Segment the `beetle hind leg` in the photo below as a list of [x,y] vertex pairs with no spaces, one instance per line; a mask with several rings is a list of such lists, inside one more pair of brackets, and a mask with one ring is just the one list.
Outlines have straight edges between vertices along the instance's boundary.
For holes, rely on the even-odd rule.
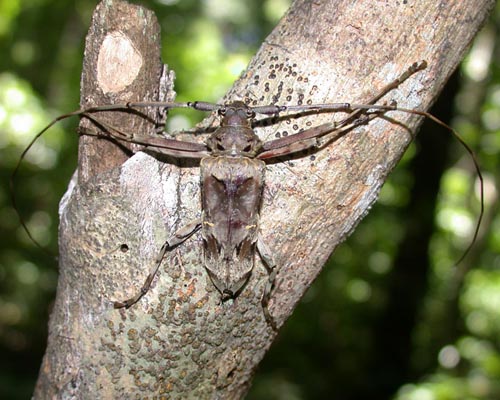
[[268,273],[268,278],[265,285],[263,295],[261,301],[264,316],[267,322],[275,332],[278,330],[276,322],[274,318],[270,313],[268,306],[269,301],[271,297],[271,293],[273,289],[277,273],[277,267],[274,261],[270,251],[266,244],[259,238],[257,242],[257,249],[265,267]]
[[115,309],[120,308],[128,308],[139,301],[148,291],[154,278],[156,275],[164,257],[167,252],[172,250],[185,241],[201,228],[201,222],[198,218],[180,229],[167,239],[156,258],[155,262],[142,287],[136,295],[124,301],[114,301],[113,305]]

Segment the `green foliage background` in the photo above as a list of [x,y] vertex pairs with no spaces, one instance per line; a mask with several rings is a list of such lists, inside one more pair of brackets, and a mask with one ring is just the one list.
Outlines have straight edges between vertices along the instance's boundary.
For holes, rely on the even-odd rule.
[[[454,125],[476,152],[485,174],[486,212],[482,229],[474,249],[459,267],[452,267],[469,241],[478,212],[478,183],[470,161],[448,134],[427,123],[384,188],[377,205],[348,241],[337,252],[286,325],[258,372],[248,399],[375,399],[418,400],[499,399],[500,395],[500,221],[498,213],[500,126],[500,65],[498,31],[500,20],[498,7],[457,74],[452,79],[433,113]],[[57,262],[31,243],[21,228],[9,198],[8,179],[24,147],[41,127],[55,116],[78,108],[79,85],[84,39],[95,3],[83,0],[0,0],[0,233],[0,399],[30,398],[44,351],[48,318],[57,283]],[[154,0],[142,2],[157,13],[168,48],[162,58],[176,71],[178,100],[218,100],[243,70],[249,59],[289,5],[289,0]],[[57,253],[57,205],[76,165],[77,137],[72,133],[78,121],[69,121],[51,130],[29,154],[20,172],[16,187],[19,209],[37,240],[53,253]]]

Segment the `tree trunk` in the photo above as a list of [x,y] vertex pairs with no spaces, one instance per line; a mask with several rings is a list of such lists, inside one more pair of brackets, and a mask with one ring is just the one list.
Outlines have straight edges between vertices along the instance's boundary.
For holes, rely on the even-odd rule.
[[[268,274],[258,256],[249,283],[234,302],[223,303],[203,267],[201,238],[196,235],[166,257],[150,291],[131,309],[113,310],[112,301],[131,297],[139,290],[163,242],[172,232],[200,215],[198,166],[195,162],[148,155],[103,139],[83,136],[80,141],[79,168],[60,206],[60,275],[57,297],[51,318],[49,340],[34,398],[142,398],[156,396],[167,398],[240,399],[248,390],[254,370],[277,335],[264,320],[260,300]],[[250,99],[253,104],[286,104],[343,102],[362,103],[416,61],[425,59],[429,66],[390,93],[383,101],[397,100],[398,106],[423,110],[427,109],[463,56],[474,35],[495,3],[491,0],[397,2],[334,0],[316,1],[296,0],[281,22],[268,37],[246,71],[223,100]],[[267,166],[260,230],[278,265],[278,273],[269,310],[281,327],[337,245],[352,231],[376,199],[381,186],[409,144],[420,118],[397,111],[390,114],[398,123],[380,118],[351,132],[313,155],[290,157]],[[87,40],[81,95],[82,107],[138,100],[172,100],[171,75],[163,69],[159,56],[159,27],[151,12],[118,0],[108,0],[97,6]],[[281,119],[279,123],[256,129],[263,141],[333,120],[334,114],[325,113],[291,120]],[[155,134],[156,123],[128,115],[108,113],[108,123],[123,131]],[[159,117],[150,109],[152,119]]]

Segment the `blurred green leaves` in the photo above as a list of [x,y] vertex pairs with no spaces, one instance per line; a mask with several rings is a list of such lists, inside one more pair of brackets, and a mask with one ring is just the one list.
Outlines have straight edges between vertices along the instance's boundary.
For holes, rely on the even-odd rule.
[[12,22],[17,16],[19,12],[20,6],[20,1],[13,0],[11,1],[2,1],[0,4],[0,37],[6,35],[10,31]]

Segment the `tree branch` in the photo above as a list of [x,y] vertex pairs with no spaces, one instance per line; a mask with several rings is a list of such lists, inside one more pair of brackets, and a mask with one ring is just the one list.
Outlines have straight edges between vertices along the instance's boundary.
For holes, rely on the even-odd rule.
[[[61,203],[60,249],[60,280],[50,327],[49,343],[34,397],[123,398],[163,395],[175,398],[241,398],[249,388],[253,372],[277,334],[265,322],[260,301],[268,274],[258,258],[248,285],[233,303],[223,303],[203,268],[201,239],[196,235],[167,257],[150,291],[132,309],[116,311],[111,302],[131,297],[139,289],[167,235],[200,215],[198,167],[191,162],[159,160],[140,152],[127,159],[129,153],[102,139],[81,138],[79,174]],[[383,101],[396,100],[401,107],[427,110],[456,66],[495,1],[471,0],[453,3],[436,0],[413,2],[296,1],[285,17],[266,40],[243,76],[235,84],[224,100],[249,99],[255,104],[290,104],[365,101],[414,62],[426,59],[429,67],[389,94]],[[271,296],[270,312],[282,325],[335,248],[352,231],[376,199],[381,186],[405,150],[420,119],[400,112],[389,113],[399,124],[380,118],[351,132],[312,156],[297,157],[268,165],[261,217],[261,233],[279,265],[276,287]],[[166,74],[161,75],[157,25],[150,13],[117,0],[100,3],[94,17],[87,44],[82,87],[82,106],[143,99],[150,100],[165,98]],[[269,139],[333,120],[330,113],[283,121],[257,131],[261,139]],[[108,123],[126,131],[154,132],[154,125],[129,116],[110,115]],[[120,70],[116,59],[134,62]],[[129,53],[125,59],[120,59],[120,50]]]

